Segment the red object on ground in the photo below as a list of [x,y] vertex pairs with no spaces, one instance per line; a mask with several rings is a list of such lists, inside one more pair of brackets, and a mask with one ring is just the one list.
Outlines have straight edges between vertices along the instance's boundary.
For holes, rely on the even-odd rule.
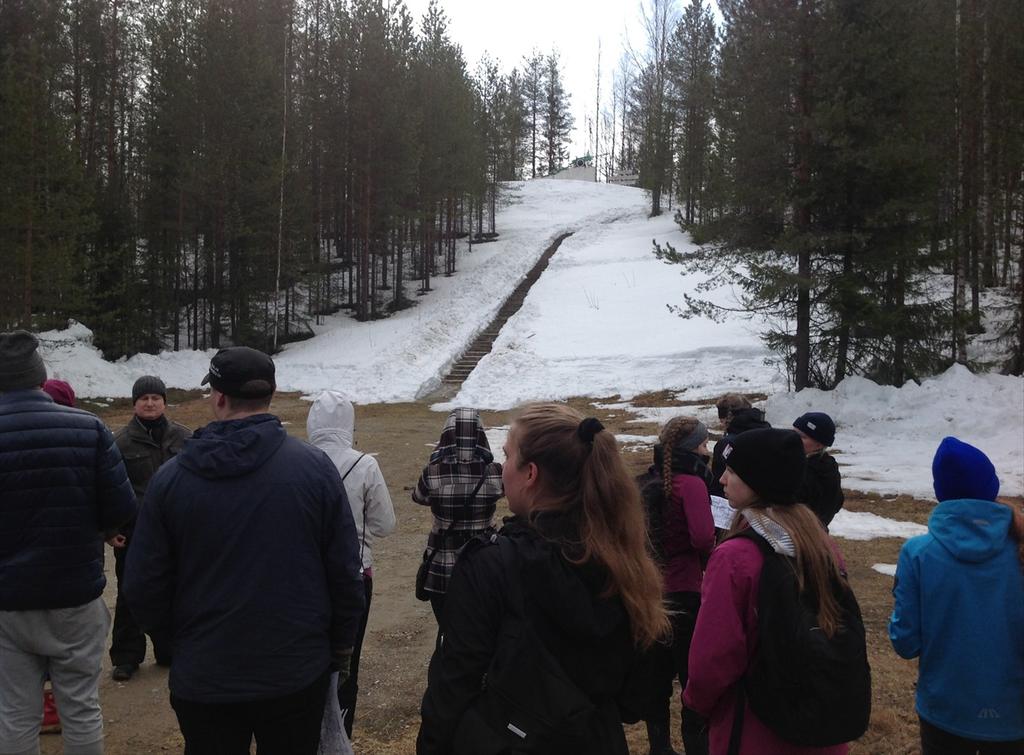
[[61,725],[55,701],[52,690],[46,689],[43,693],[44,709],[41,730],[41,734],[54,733],[59,733],[61,730]]

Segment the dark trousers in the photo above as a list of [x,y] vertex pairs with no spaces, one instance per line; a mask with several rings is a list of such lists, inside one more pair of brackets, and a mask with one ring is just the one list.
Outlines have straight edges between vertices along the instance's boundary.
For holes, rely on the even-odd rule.
[[326,670],[312,685],[297,692],[274,699],[237,703],[205,704],[188,701],[171,694],[170,701],[185,740],[185,755],[249,755],[251,741],[255,737],[258,755],[317,755],[329,675]]
[[[137,623],[122,595],[120,585],[124,577],[124,571],[131,540],[124,548],[114,548],[115,572],[118,588],[115,605],[111,644],[109,653],[112,665],[141,665],[146,655],[146,636]],[[171,664],[171,657],[169,643],[152,638],[155,661],[164,666]]]
[[931,724],[919,717],[922,748],[922,755],[1021,755],[1024,751],[1024,739],[998,742],[974,740],[967,739],[950,733]]
[[438,625],[437,635],[435,641],[435,652],[439,651],[441,646],[443,635],[443,631],[441,625],[443,610],[446,594],[444,593],[430,593],[430,603],[433,614]]
[[365,608],[360,620],[351,658],[349,678],[337,689],[340,707],[345,713],[344,723],[347,734],[351,740],[354,721],[354,712],[356,705],[358,693],[358,675],[361,651],[366,629],[372,594],[372,577],[364,573]]
[[[664,654],[664,659],[656,665],[660,672],[656,682],[660,706],[648,721],[663,722],[667,729],[670,713],[669,707],[673,691],[673,679],[677,677],[683,690],[688,680],[688,656],[700,603],[700,593],[683,592],[666,595],[673,633],[671,647],[661,646],[654,652]],[[682,738],[687,755],[706,755],[708,751],[705,720],[694,711],[683,705],[682,714]]]

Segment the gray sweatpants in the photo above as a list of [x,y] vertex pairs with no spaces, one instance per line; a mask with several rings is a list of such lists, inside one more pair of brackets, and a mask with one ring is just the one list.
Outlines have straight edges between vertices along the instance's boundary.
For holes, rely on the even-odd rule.
[[103,724],[99,701],[99,683],[103,655],[110,624],[110,614],[101,597],[75,608],[17,611],[0,611],[0,755],[36,755],[39,751],[39,732],[43,710],[42,690],[45,674],[49,673],[61,720],[65,755],[100,755],[103,751]]

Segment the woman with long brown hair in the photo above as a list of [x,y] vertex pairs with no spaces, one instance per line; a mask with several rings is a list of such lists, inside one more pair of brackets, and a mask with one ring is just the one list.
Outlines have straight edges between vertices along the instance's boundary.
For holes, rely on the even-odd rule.
[[721,455],[727,467],[721,478],[730,506],[737,510],[730,530],[712,554],[702,583],[701,606],[689,654],[689,679],[683,695],[684,704],[709,719],[709,744],[712,755],[734,752],[743,755],[836,755],[847,752],[847,744],[816,747],[789,742],[752,710],[744,690],[745,679],[753,666],[759,642],[759,599],[766,588],[761,581],[768,556],[753,538],[739,536],[750,529],[775,553],[787,556],[794,562],[801,598],[814,594],[818,628],[830,638],[839,630],[843,612],[832,586],[844,583],[837,557],[821,523],[810,509],[794,500],[804,474],[805,457],[802,444],[796,431],[764,428],[746,431],[726,442]]
[[638,672],[643,651],[669,632],[659,572],[647,550],[644,519],[636,487],[619,454],[615,439],[600,423],[560,404],[539,404],[524,408],[514,419],[505,447],[503,482],[513,516],[498,536],[473,540],[460,555],[448,592],[443,618],[444,639],[431,662],[417,747],[417,753],[503,753],[518,747],[530,752],[627,754],[621,721],[641,718],[648,686]]

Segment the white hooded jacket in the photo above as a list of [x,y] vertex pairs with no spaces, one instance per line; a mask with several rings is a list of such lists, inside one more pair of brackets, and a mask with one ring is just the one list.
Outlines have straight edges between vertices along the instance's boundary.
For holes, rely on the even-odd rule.
[[307,431],[309,442],[324,451],[331,459],[339,471],[350,503],[358,537],[363,571],[372,567],[372,544],[376,538],[388,536],[394,529],[396,522],[393,504],[376,458],[353,449],[354,411],[352,404],[341,393],[334,391],[323,391],[311,406],[307,419]]

